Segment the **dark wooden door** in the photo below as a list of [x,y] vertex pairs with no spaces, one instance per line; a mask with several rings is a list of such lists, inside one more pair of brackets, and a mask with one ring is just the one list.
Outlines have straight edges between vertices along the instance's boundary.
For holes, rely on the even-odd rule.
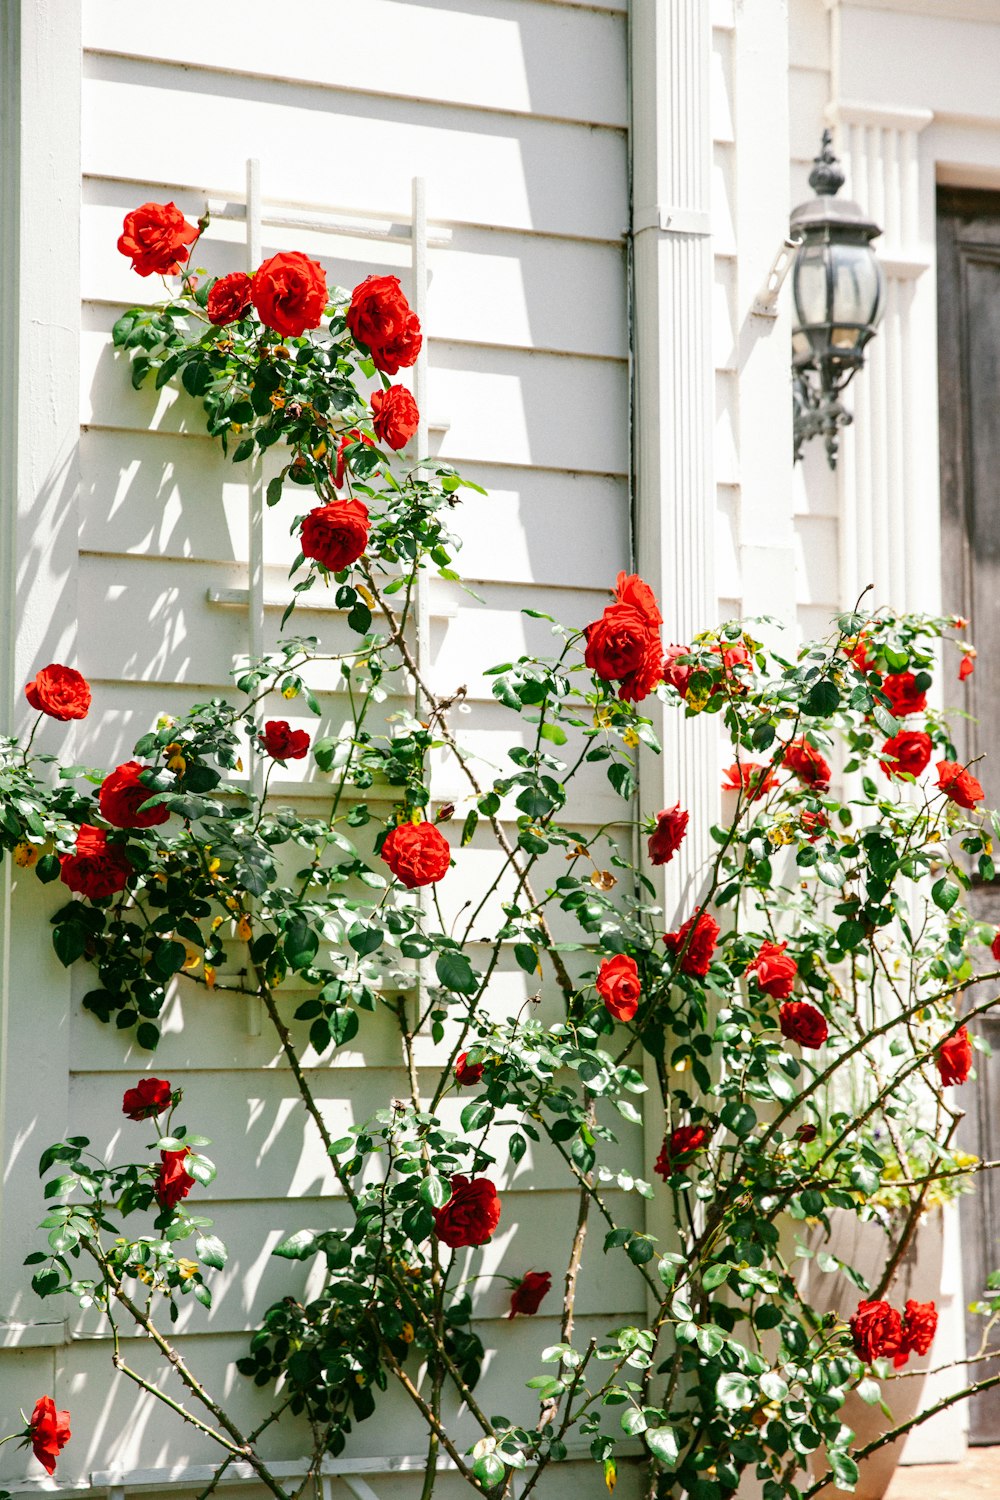
[[[952,677],[957,662],[953,652],[945,653],[946,703],[963,707],[971,718],[956,727],[956,742],[963,760],[987,755],[974,769],[984,784],[987,806],[1000,807],[1000,194],[941,189],[938,200],[938,293],[943,582],[943,609],[969,618],[968,637],[979,649],[975,672],[962,690]],[[966,1304],[984,1294],[987,1274],[1000,1266],[1000,1181],[992,1171],[978,1177],[975,1194],[962,1199],[963,1276]],[[978,1082],[961,1090],[960,1101],[967,1112],[958,1136],[965,1148],[986,1160],[1000,1160],[1000,1015],[975,1023],[994,1049],[992,1060],[977,1057]],[[1000,1442],[1000,1387],[974,1398],[970,1406],[970,1441],[981,1444]],[[1000,927],[1000,884],[978,884],[971,893],[971,907],[978,918]],[[969,1352],[978,1347],[984,1322],[970,1315],[966,1321]]]

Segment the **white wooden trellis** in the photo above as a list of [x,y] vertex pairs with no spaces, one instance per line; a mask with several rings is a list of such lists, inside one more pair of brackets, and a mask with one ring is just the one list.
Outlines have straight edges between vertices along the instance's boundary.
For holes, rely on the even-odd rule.
[[[303,208],[268,202],[263,198],[259,160],[247,159],[244,201],[207,199],[206,210],[211,219],[244,221],[246,228],[247,271],[251,275],[261,263],[263,229],[300,230],[410,244],[413,306],[422,328],[426,326],[428,277],[427,252],[429,245],[442,246],[451,243],[451,231],[438,225],[432,238],[428,233],[425,179],[413,177],[410,216],[361,214],[342,208]],[[266,597],[264,583],[264,491],[262,455],[255,453],[248,461],[248,589],[208,589],[208,603],[248,607],[248,654],[252,660],[265,655],[264,621],[266,608],[287,603]],[[417,670],[422,677],[428,668],[430,616],[429,581],[421,570],[414,592],[413,647]],[[425,335],[414,369],[414,395],[420,417],[414,443],[418,459],[427,457],[430,426],[427,414],[428,343]],[[249,782],[255,798],[262,796],[264,781],[264,761],[254,736],[249,751]],[[252,1037],[261,1034],[261,1003],[258,996],[248,998],[247,1029]],[[413,684],[418,716],[423,696],[418,683]],[[423,909],[426,892],[417,891],[417,904]],[[435,430],[446,430],[445,424],[435,423]],[[304,607],[317,608],[312,600]]]

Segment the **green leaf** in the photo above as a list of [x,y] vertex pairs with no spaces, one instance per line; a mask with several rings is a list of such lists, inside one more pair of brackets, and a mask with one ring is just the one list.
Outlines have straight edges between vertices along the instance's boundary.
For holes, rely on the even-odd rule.
[[447,1202],[451,1194],[449,1185],[438,1175],[432,1174],[421,1182],[418,1195],[432,1208],[440,1208]]
[[468,959],[464,954],[449,949],[438,955],[435,966],[437,979],[443,987],[459,994],[468,995],[475,994],[479,981]]
[[463,1130],[470,1133],[484,1127],[490,1123],[495,1115],[495,1108],[487,1101],[474,1101],[464,1106],[460,1117]]
[[217,1269],[221,1269],[225,1266],[228,1252],[225,1245],[220,1238],[214,1235],[196,1237],[195,1248],[196,1254],[203,1263]]
[[950,911],[959,898],[960,891],[957,884],[945,878],[941,878],[934,883],[931,893],[934,904],[944,912]]
[[204,1186],[210,1184],[216,1175],[216,1169],[213,1163],[207,1158],[197,1153],[189,1153],[184,1162],[184,1170],[199,1183]]
[[310,966],[318,951],[319,941],[317,934],[304,919],[296,918],[286,926],[283,945],[285,960],[293,970],[300,971]]
[[485,1489],[491,1489],[500,1483],[504,1478],[505,1468],[503,1461],[494,1453],[488,1453],[481,1456],[472,1466],[472,1473],[480,1482]]
[[735,1411],[753,1404],[755,1394],[752,1382],[746,1375],[738,1372],[728,1372],[720,1377],[716,1386],[716,1399],[726,1410]]
[[514,952],[517,963],[527,974],[534,974],[538,966],[538,957],[536,949],[531,945],[524,943],[515,943]]
[[813,684],[803,704],[803,712],[808,715],[818,717],[828,717],[835,712],[840,702],[840,692],[834,683],[827,679],[822,679]]
[[680,1446],[675,1430],[668,1426],[648,1428],[643,1435],[646,1446],[656,1459],[668,1470],[676,1468],[680,1455]]
[[63,966],[68,967],[84,954],[87,941],[87,932],[78,922],[67,921],[54,928],[52,941],[56,954]]
[[159,1028],[151,1022],[143,1021],[136,1028],[136,1039],[140,1047],[148,1051],[154,1051],[159,1043],[160,1035]]
[[299,1230],[278,1244],[272,1251],[272,1255],[293,1260],[305,1260],[317,1252],[319,1247],[317,1243],[318,1237],[317,1232],[307,1228]]

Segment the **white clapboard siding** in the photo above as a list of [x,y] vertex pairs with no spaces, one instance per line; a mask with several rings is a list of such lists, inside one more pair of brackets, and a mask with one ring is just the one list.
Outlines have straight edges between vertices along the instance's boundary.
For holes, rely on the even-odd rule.
[[[208,597],[247,588],[247,469],[223,461],[187,396],[131,389],[126,361],[112,351],[108,330],[122,309],[159,298],[159,280],[137,278],[114,247],[125,212],[142,201],[173,199],[193,222],[210,199],[240,200],[249,157],[259,158],[265,199],[409,221],[412,177],[426,178],[431,237],[427,315],[430,449],[491,490],[487,498],[466,491],[453,524],[466,543],[457,563],[480,599],[433,578],[428,673],[441,690],[468,689],[453,717],[488,780],[529,732],[494,701],[483,667],[526,651],[557,652],[549,626],[520,613],[526,605],[581,626],[598,615],[629,552],[628,321],[623,233],[628,223],[626,20],[624,0],[591,5],[541,0],[350,5],[336,19],[322,0],[301,3],[291,29],[255,0],[240,9],[209,2],[195,27],[116,0],[85,0],[83,76],[78,664],[92,681],[99,710],[77,728],[73,759],[96,766],[118,763],[157,716],[227,692],[247,648],[247,609]],[[211,1138],[219,1178],[198,1197],[231,1245],[211,1312],[187,1302],[178,1334],[186,1356],[213,1389],[228,1392],[247,1427],[269,1398],[233,1372],[260,1301],[304,1287],[303,1268],[269,1257],[276,1240],[301,1225],[341,1222],[346,1209],[270,1033],[240,996],[183,982],[163,1013],[163,1042],[154,1060],[80,1008],[96,977],[76,965],[65,1029],[65,1124],[41,1106],[24,1120],[12,1169],[23,1202],[41,1207],[33,1165],[51,1133],[80,1132],[120,1153],[151,1133],[122,1119],[121,1090],[147,1069],[185,1087],[184,1118]],[[30,1224],[4,1246],[5,1316],[70,1320],[74,1334],[64,1346],[59,1324],[7,1338],[51,1343],[0,1357],[4,1405],[22,1400],[25,1372],[73,1410],[74,1441],[60,1461],[61,1480],[211,1461],[215,1449],[110,1376],[107,1334],[69,1307],[37,1304],[18,1263],[34,1242]],[[552,1268],[557,1282],[538,1319],[507,1321],[504,1282],[473,1283],[491,1349],[480,1394],[487,1407],[531,1424],[537,1404],[523,1384],[558,1333],[561,1286],[577,1202],[553,1154],[533,1148],[515,1169],[500,1148],[504,1215],[495,1243],[470,1260],[465,1275]],[[299,1022],[304,1064],[335,1135],[407,1089],[391,1017],[378,1013],[339,1054],[316,1057]],[[330,284],[351,287],[368,273],[396,272],[413,295],[407,243],[264,227],[264,254],[296,247],[323,261]],[[457,860],[440,894],[448,913],[487,890],[499,865],[482,826],[467,849],[457,848],[470,793],[448,756],[435,757],[433,795],[459,808],[446,830]],[[604,1260],[598,1220],[582,1273],[579,1339],[639,1314],[644,1286],[619,1251]],[[265,643],[274,645],[294,547],[289,524],[310,498],[292,486],[265,519]],[[421,1454],[427,1441],[421,1420],[393,1393],[350,1445],[361,1456]],[[584,833],[607,824],[624,841],[627,811],[598,764],[585,767],[565,818]],[[525,975],[505,950],[491,985],[491,1006],[511,1016],[540,991],[541,1014],[559,1014],[552,979]],[[323,719],[276,695],[264,711],[317,733],[336,726],[341,705],[335,665],[310,669]],[[211,275],[245,264],[244,226],[216,217],[197,252]],[[329,651],[350,643],[342,617],[317,590],[288,624],[287,633],[316,633]],[[322,815],[330,779],[299,763],[272,779],[274,797]],[[607,1157],[646,1177],[641,1130],[615,1117],[620,1143]],[[268,1447],[277,1459],[301,1459],[309,1433],[290,1425]],[[375,1478],[379,1500],[413,1496],[413,1478]],[[537,868],[542,890],[568,867],[557,848]],[[642,1224],[642,1203],[611,1187],[606,1201]],[[159,1376],[144,1340],[127,1339],[128,1359]],[[545,1481],[550,1500],[579,1489],[570,1470]],[[287,1018],[308,991],[291,980],[277,995]],[[390,814],[391,787],[364,794],[379,821]],[[466,1417],[449,1413],[448,1426],[462,1446],[476,1436]],[[231,940],[219,984],[239,973],[242,946]],[[402,703],[396,685],[372,718],[376,730]],[[66,894],[50,887],[32,897],[48,913]],[[421,1068],[433,1064],[434,1045],[423,1035],[415,1048]],[[9,1446],[0,1452],[0,1473],[24,1472]],[[457,1128],[462,1099],[449,1095],[441,1112]],[[46,725],[44,747],[61,749],[62,728]],[[556,935],[578,935],[564,913],[554,912]],[[24,977],[14,1005],[34,1003]],[[624,1466],[619,1494],[635,1492]]]

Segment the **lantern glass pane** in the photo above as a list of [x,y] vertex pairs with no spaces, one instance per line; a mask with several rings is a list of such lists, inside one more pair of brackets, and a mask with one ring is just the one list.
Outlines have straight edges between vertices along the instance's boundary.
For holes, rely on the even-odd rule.
[[[833,288],[833,323],[871,325],[877,317],[880,299],[880,273],[876,256],[867,244],[862,246],[840,243],[832,246]],[[834,342],[839,343],[848,330],[837,328]],[[852,334],[849,341],[854,344],[857,334]]]
[[828,285],[827,248],[824,244],[805,244],[799,250],[796,259],[794,277],[794,298],[797,322],[800,327],[825,323],[830,320],[827,307]]

